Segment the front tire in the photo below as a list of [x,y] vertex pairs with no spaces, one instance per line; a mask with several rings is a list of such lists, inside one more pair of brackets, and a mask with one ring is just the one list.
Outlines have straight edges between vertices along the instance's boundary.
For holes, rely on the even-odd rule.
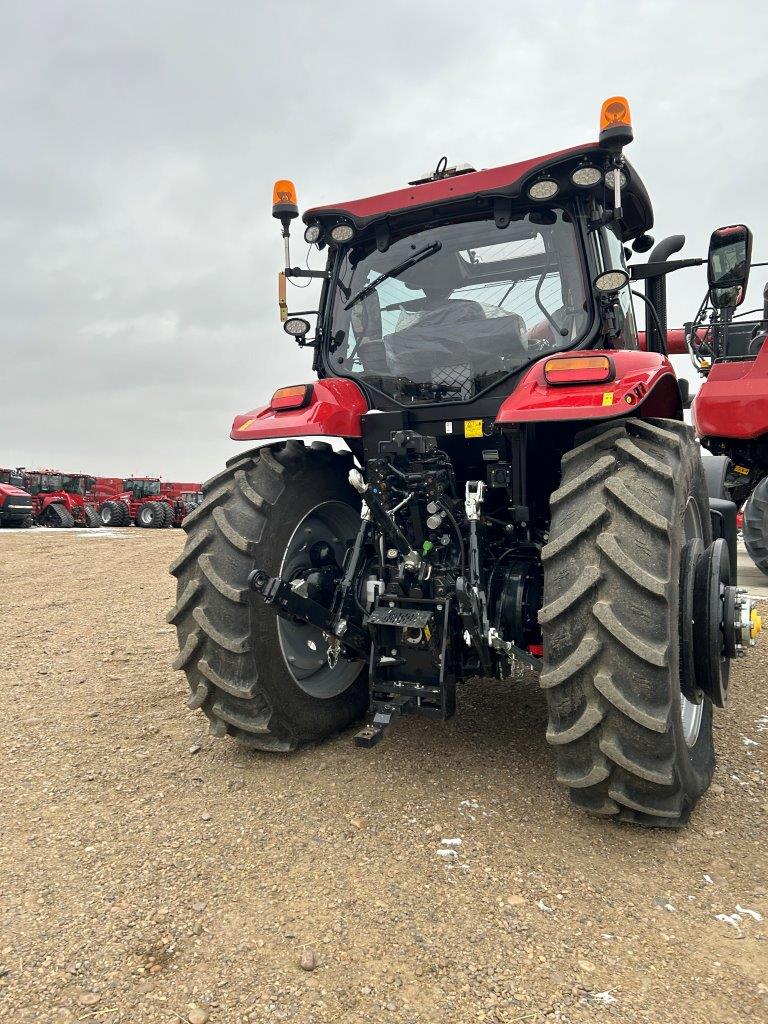
[[762,573],[768,576],[768,476],[763,478],[752,493],[744,508],[743,519],[743,535],[746,548],[753,562]]
[[86,505],[84,508],[84,521],[87,528],[98,528],[102,526],[102,519],[93,507]]
[[136,525],[145,528],[159,528],[165,525],[165,520],[164,507],[163,503],[150,501],[140,505],[136,515]]
[[710,785],[715,763],[712,735],[712,703],[704,696],[697,705],[682,697],[680,675],[680,574],[683,545],[698,538],[705,547],[712,542],[707,490],[699,453],[690,429],[678,421],[632,419],[580,435],[581,443],[563,457],[561,485],[551,496],[552,518],[549,540],[544,550],[544,606],[540,614],[544,643],[544,663],[541,678],[549,708],[548,740],[556,749],[558,780],[569,787],[573,802],[590,812],[644,825],[682,827],[696,802]]
[[347,481],[350,457],[335,454],[327,444],[315,443],[310,449],[295,440],[255,450],[231,461],[228,468],[203,486],[204,500],[182,523],[188,537],[184,552],[170,569],[177,578],[177,602],[167,618],[177,629],[180,653],[173,666],[186,672],[191,691],[189,707],[202,709],[209,719],[213,735],[230,734],[263,750],[288,751],[333,735],[360,717],[368,707],[367,671],[363,663],[340,660],[333,670],[328,667],[321,633],[311,627],[287,623],[247,587],[248,573],[256,567],[291,579],[301,568],[303,550],[317,539],[332,545],[339,565],[359,523],[360,500]]

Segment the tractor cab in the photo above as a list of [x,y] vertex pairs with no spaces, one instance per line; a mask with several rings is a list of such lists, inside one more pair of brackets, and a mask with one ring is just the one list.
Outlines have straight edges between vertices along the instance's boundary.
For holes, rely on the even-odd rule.
[[[371,406],[389,409],[474,402],[484,396],[501,401],[521,372],[543,356],[574,349],[636,349],[639,345],[623,245],[633,239],[644,238],[653,221],[652,206],[638,173],[616,151],[593,143],[487,171],[448,170],[443,160],[432,175],[402,190],[310,210],[304,215],[306,239],[328,255],[324,278],[314,340],[306,342],[309,320],[288,315],[283,326],[290,335],[315,347],[315,366],[321,378],[349,378],[361,386]],[[308,272],[287,267],[288,280]]]
[[24,478],[21,472],[10,469],[0,469],[0,484],[16,487],[24,490]]
[[64,478],[61,473],[53,471],[37,471],[24,474],[25,488],[28,492],[34,496],[40,494],[50,494],[60,492],[64,489],[63,484]]
[[95,484],[95,478],[93,477],[81,474],[64,474],[62,477],[62,490],[71,495],[77,495],[84,497],[91,492]]
[[135,501],[140,501],[145,499],[159,496],[161,492],[160,485],[160,480],[156,478],[129,478],[124,481],[125,491],[131,493]]

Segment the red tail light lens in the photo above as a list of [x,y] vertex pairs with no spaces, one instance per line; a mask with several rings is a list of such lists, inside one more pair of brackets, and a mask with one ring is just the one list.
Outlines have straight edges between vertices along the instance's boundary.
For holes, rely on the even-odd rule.
[[615,374],[613,362],[608,356],[574,356],[548,359],[545,364],[544,371],[545,380],[551,385],[602,383],[613,379]]
[[312,384],[291,386],[278,389],[273,395],[270,404],[270,408],[274,411],[283,411],[301,408],[305,406],[309,403],[312,393]]

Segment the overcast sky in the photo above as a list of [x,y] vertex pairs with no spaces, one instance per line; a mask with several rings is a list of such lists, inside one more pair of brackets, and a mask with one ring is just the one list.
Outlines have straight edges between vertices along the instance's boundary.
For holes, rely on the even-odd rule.
[[[754,259],[768,259],[768,162],[766,140],[768,9],[753,3],[604,3],[561,0],[460,4],[444,0],[304,2],[145,0],[6,0],[0,7],[0,109],[3,129],[0,168],[0,465],[38,465],[107,474],[160,474],[169,479],[205,479],[238,447],[227,438],[233,415],[263,403],[277,386],[309,380],[311,356],[284,336],[277,316],[276,281],[282,254],[278,225],[270,218],[271,183],[283,175],[295,179],[302,207],[389,190],[435,165],[440,155],[481,168],[506,163],[596,138],[600,101],[624,93],[631,102],[636,139],[627,154],[645,179],[655,207],[655,238],[682,231],[689,237],[684,255],[703,255],[712,228],[744,221],[755,230]],[[706,284],[696,269],[670,277],[670,323],[692,318]],[[754,271],[748,302],[759,306],[767,269]],[[297,230],[293,255],[304,258],[305,246]]]

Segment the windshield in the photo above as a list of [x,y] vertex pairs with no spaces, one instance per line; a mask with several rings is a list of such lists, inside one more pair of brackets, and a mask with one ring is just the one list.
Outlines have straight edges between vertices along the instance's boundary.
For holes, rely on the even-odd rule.
[[33,494],[54,492],[62,490],[62,478],[60,474],[31,474],[27,476],[27,489]]
[[538,210],[521,216],[501,230],[492,219],[466,221],[420,230],[396,239],[383,254],[372,244],[352,247],[342,256],[333,308],[329,350],[334,375],[357,375],[402,403],[469,400],[502,377],[545,353],[570,347],[585,335],[591,320],[577,234],[571,215],[563,210]]
[[160,480],[134,480],[128,479],[125,483],[126,490],[131,491],[136,498],[143,497],[154,496],[160,494]]
[[85,493],[84,478],[80,476],[63,475],[62,489],[68,493],[84,495]]

